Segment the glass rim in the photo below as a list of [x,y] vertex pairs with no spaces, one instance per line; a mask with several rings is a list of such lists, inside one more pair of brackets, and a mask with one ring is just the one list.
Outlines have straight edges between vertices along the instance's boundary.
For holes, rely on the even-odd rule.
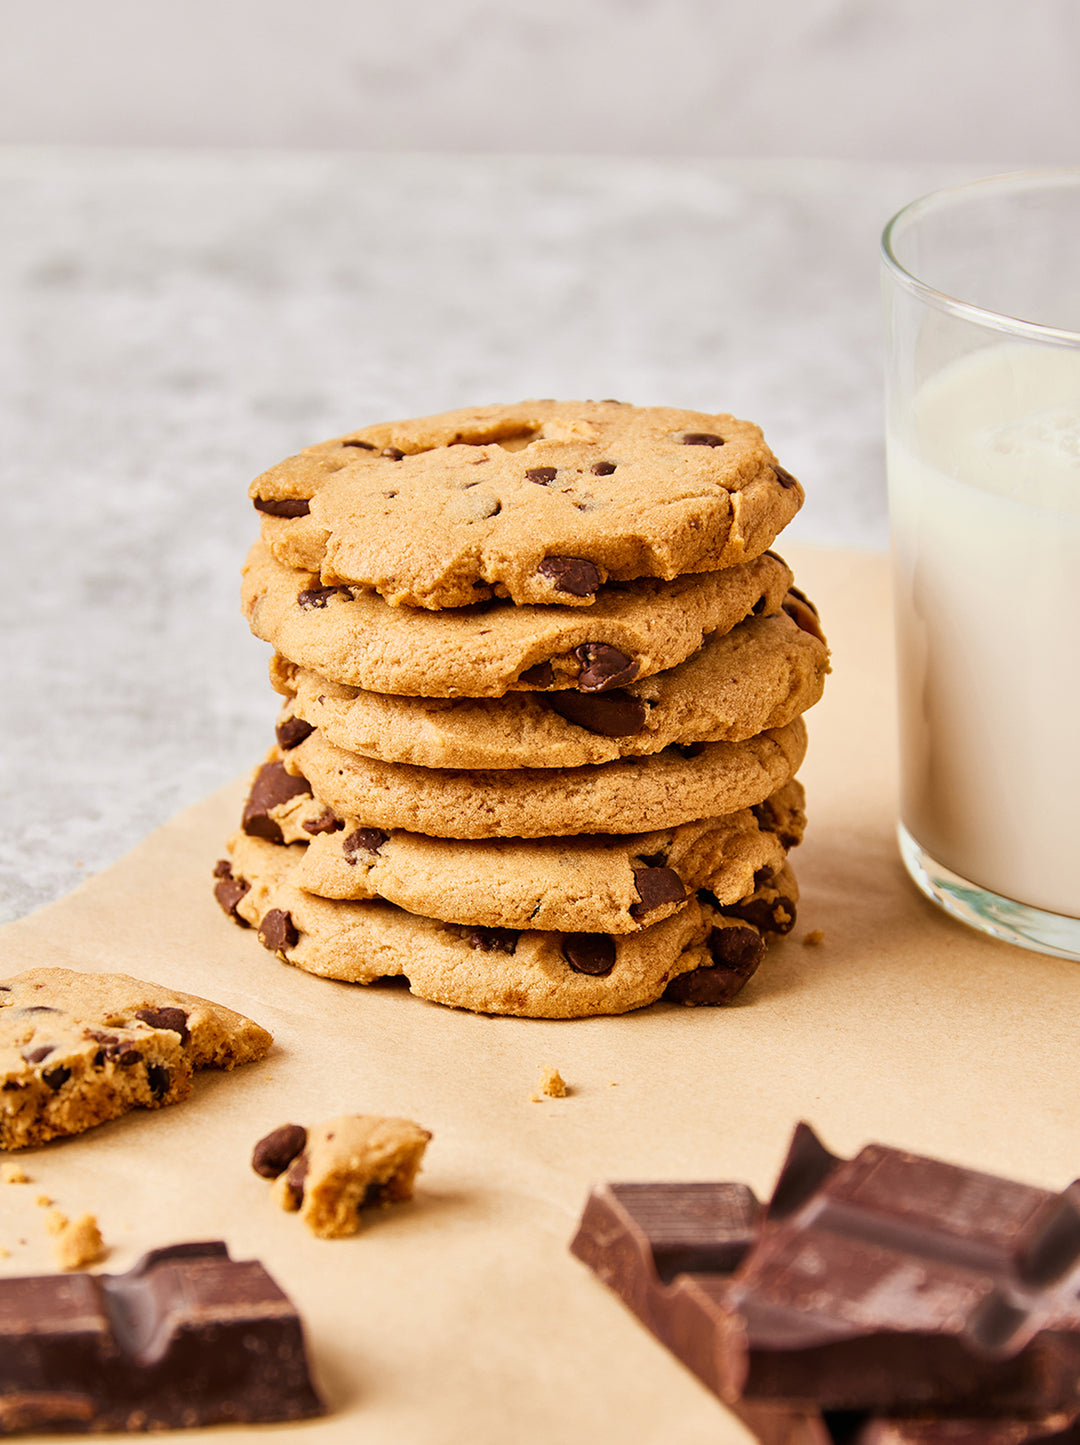
[[894,236],[903,224],[942,204],[962,199],[980,191],[987,193],[993,190],[1022,192],[1026,190],[1075,188],[1080,192],[1080,167],[1053,167],[1004,173],[934,190],[911,201],[892,216],[881,234],[881,254],[886,269],[896,281],[927,304],[985,327],[1028,339],[1080,347],[1080,331],[1033,322],[989,309],[951,295],[922,280],[903,265],[895,253]]

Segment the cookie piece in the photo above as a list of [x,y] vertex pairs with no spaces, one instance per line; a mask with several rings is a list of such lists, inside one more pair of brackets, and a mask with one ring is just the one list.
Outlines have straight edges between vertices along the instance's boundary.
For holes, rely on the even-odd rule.
[[281,756],[288,773],[306,779],[315,794],[338,819],[355,818],[365,827],[405,830],[443,838],[539,837],[585,833],[638,833],[732,812],[760,803],[796,773],[806,751],[806,727],[798,717],[784,726],[742,741],[693,744],[681,752],[678,744],[647,758],[626,758],[603,764],[562,769],[463,770],[433,769],[369,758],[337,748],[316,731]]
[[770,554],[724,571],[685,575],[668,582],[647,580],[608,585],[587,612],[563,607],[517,607],[502,601],[439,614],[408,607],[394,608],[374,594],[343,587],[325,588],[316,573],[294,570],[276,562],[262,543],[255,543],[244,566],[242,606],[253,634],[272,644],[281,657],[338,683],[401,696],[442,697],[500,697],[509,690],[540,691],[573,687],[601,692],[673,667],[700,648],[706,635],[726,632],[748,616],[779,613],[793,580],[784,561]]
[[[229,842],[233,871],[249,885],[237,907],[265,947],[284,961],[317,975],[366,985],[384,977],[406,977],[413,993],[428,1000],[485,1013],[551,1018],[615,1014],[647,1005],[664,996],[685,1003],[729,1003],[758,966],[765,947],[759,927],[718,910],[705,893],[694,896],[672,916],[632,936],[473,928],[412,914],[383,901],[351,902],[318,898],[295,885],[295,870],[303,849],[298,845],[277,845],[239,833]],[[774,881],[793,909],[799,893],[789,865]]]
[[156,1108],[181,1100],[191,1092],[193,1069],[226,1068],[263,1057],[271,1045],[271,1035],[252,1021],[213,1002],[118,974],[86,974],[59,968],[41,968],[0,981],[0,1148],[11,1150],[78,1133],[139,1107]]
[[[411,1199],[416,1176],[431,1133],[408,1119],[366,1115],[346,1115],[307,1128],[297,1150],[283,1161],[275,1177],[274,1197],[284,1210],[299,1211],[302,1221],[320,1238],[343,1238],[359,1232],[365,1207],[387,1205]],[[265,1166],[255,1170],[266,1178],[265,1160],[284,1132],[278,1129],[256,1146],[255,1155]],[[283,1151],[277,1148],[274,1161],[281,1159]]]
[[461,607],[495,594],[519,603],[589,606],[604,582],[727,568],[761,554],[798,511],[804,497],[798,482],[778,464],[756,425],[730,417],[664,408],[637,408],[614,402],[561,403],[546,401],[478,408],[378,426],[307,449],[256,479],[249,492],[262,516],[264,537],[282,562],[320,571],[324,585],[355,584],[375,590],[392,603],[435,609]]
[[572,767],[655,753],[674,743],[744,740],[764,730],[785,725],[820,700],[829,664],[827,647],[783,612],[771,617],[748,618],[726,634],[711,634],[699,652],[674,668],[610,691],[589,694],[574,690],[537,694],[510,693],[499,699],[427,699],[398,697],[341,686],[303,668],[280,673],[282,684],[295,690],[277,725],[282,746],[295,746],[315,727],[336,746],[367,756],[431,768],[479,769]]
[[[452,922],[496,927],[631,933],[672,914],[699,888],[708,888],[719,905],[732,904],[752,893],[756,880],[781,870],[787,850],[801,840],[805,824],[803,787],[792,779],[761,807],[642,834],[451,840],[363,826],[355,819],[339,819],[311,794],[285,800],[269,817],[244,828],[252,836],[309,845],[297,861],[296,885],[325,898],[361,900],[381,897],[410,911]],[[281,763],[267,763],[260,770],[252,793],[268,790],[263,778],[283,770]]]

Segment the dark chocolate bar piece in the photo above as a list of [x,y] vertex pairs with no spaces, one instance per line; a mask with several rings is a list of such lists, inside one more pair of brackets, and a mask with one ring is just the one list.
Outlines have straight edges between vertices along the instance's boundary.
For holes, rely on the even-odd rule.
[[0,1279],[0,1435],[22,1431],[67,1431],[140,1430],[293,1420],[323,1413],[324,1408],[310,1378],[300,1320],[293,1306],[258,1261],[232,1261],[223,1242],[180,1244],[150,1252],[127,1273],[117,1276],[82,1274]]
[[873,1143],[848,1162],[829,1154],[806,1124],[798,1126],[759,1239],[734,1277],[721,1283],[700,1277],[687,1285],[718,1323],[723,1397],[812,1400],[827,1408],[1041,1413],[1070,1408],[1080,1397],[1080,1314],[1075,1276],[1080,1265],[1080,1194],[1073,1185],[1062,1195]]
[[663,1342],[770,1445],[1020,1445],[1059,1438],[1080,1445],[1075,1419],[1080,1408],[1080,1192],[1075,1185],[1060,1195],[872,1144],[849,1162],[829,1154],[806,1125],[799,1125],[767,1212],[744,1186],[733,1184],[606,1185],[592,1192],[571,1250],[602,1278]]

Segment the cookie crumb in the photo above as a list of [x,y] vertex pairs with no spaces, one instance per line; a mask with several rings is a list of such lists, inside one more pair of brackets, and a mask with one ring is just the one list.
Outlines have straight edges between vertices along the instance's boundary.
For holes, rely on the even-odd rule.
[[287,1212],[297,1212],[313,1233],[322,1238],[339,1238],[358,1233],[363,1211],[409,1200],[430,1133],[411,1120],[350,1114],[314,1126],[284,1125],[259,1141],[252,1156],[252,1166],[261,1176],[273,1179],[273,1197]]
[[565,1097],[568,1093],[567,1085],[556,1068],[549,1066],[544,1069],[536,1089],[530,1096],[530,1102],[539,1102],[545,1097]]
[[53,1204],[53,1200],[48,1196],[42,1193],[35,1197],[35,1204],[40,1207],[47,1208]]
[[0,1259],[5,1259],[10,1257],[10,1251],[0,1245]]
[[54,1235],[53,1254],[59,1268],[68,1271],[80,1269],[101,1259],[105,1253],[104,1243],[95,1216],[85,1213],[73,1222],[55,1211],[46,1222],[49,1232]]
[[824,943],[825,939],[825,934],[823,930],[819,929],[814,929],[807,933],[802,940],[804,946],[816,947]]
[[5,1184],[13,1184],[28,1183],[32,1181],[18,1163],[6,1162],[0,1167],[0,1176]]

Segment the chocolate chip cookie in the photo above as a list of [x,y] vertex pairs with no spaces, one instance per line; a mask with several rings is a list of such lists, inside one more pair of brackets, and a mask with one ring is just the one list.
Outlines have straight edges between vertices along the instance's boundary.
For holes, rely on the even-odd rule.
[[626,1012],[665,997],[684,1003],[729,1003],[760,964],[767,932],[786,932],[794,922],[797,888],[789,865],[765,886],[768,928],[738,912],[758,893],[721,911],[703,890],[671,916],[632,935],[471,927],[413,914],[381,900],[358,902],[322,899],[296,886],[295,871],[304,847],[277,844],[238,833],[230,842],[231,860],[224,864],[239,893],[231,915],[252,927],[265,947],[284,961],[321,976],[365,984],[387,977],[407,977],[411,991],[422,998],[478,1012],[554,1019]]
[[250,1020],[215,1003],[118,974],[84,974],[54,967],[27,971],[0,982],[0,1149],[17,1149],[80,1132],[139,1107],[156,1108],[181,1100],[191,1092],[193,1069],[228,1068],[263,1057],[271,1045],[271,1034]]
[[731,417],[665,408],[638,408],[615,402],[540,402],[478,408],[371,427],[305,450],[256,479],[249,492],[263,517],[263,538],[285,564],[320,572],[323,586],[356,585],[376,591],[392,603],[435,609],[462,607],[496,595],[520,604],[592,605],[605,582],[729,568],[762,553],[799,509],[804,496],[798,482],[778,464],[755,425]]
[[337,819],[313,794],[294,791],[298,782],[273,761],[260,768],[244,811],[243,831],[272,842],[308,844],[297,860],[293,877],[297,886],[323,897],[353,900],[383,898],[411,912],[459,923],[508,928],[624,933],[636,931],[674,913],[695,892],[705,887],[719,905],[734,904],[783,868],[786,851],[800,842],[805,826],[802,785],[792,779],[757,808],[635,835],[450,840],[363,826],[355,819]]
[[608,691],[589,693],[575,689],[531,694],[514,692],[497,699],[406,698],[345,687],[303,668],[280,668],[275,675],[291,697],[278,722],[278,739],[287,751],[317,728],[328,741],[352,753],[431,768],[485,769],[574,767],[659,752],[674,743],[743,740],[767,729],[783,726],[819,701],[829,664],[826,645],[783,612],[774,616],[750,617],[725,634],[712,633],[698,652],[674,668]]
[[601,692],[673,667],[699,649],[708,634],[726,632],[748,616],[779,613],[793,581],[787,565],[770,554],[721,572],[684,575],[667,583],[648,579],[605,587],[587,612],[563,607],[515,606],[505,601],[440,612],[388,605],[379,596],[347,587],[323,587],[316,573],[291,570],[275,561],[261,542],[254,545],[244,568],[242,604],[253,634],[272,644],[283,658],[338,683],[401,696],[498,698],[509,690],[540,691],[571,688]]
[[443,838],[537,837],[601,832],[638,833],[736,811],[762,802],[797,772],[807,747],[805,722],[800,718],[742,741],[676,745],[647,758],[625,758],[602,764],[560,769],[526,768],[475,771],[425,768],[364,757],[336,747],[316,730],[279,757],[289,774],[301,780],[339,818],[355,818],[365,827],[398,828]]

